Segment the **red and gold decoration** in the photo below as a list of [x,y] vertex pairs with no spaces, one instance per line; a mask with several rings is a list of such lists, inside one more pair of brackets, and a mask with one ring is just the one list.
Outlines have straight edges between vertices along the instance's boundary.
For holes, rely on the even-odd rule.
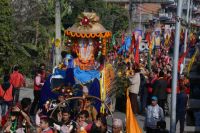
[[112,36],[111,32],[106,30],[99,22],[99,17],[95,14],[97,13],[83,12],[78,18],[78,22],[71,27],[66,30],[65,31],[65,35],[70,36],[68,37],[83,38],[110,38]]
[[[76,53],[77,57],[78,58],[74,59],[76,65],[77,67],[78,65],[81,70],[86,70],[86,72],[90,70],[102,70],[101,73],[100,86],[101,100],[104,101],[106,100],[106,95],[109,90],[111,84],[111,80],[113,80],[114,75],[114,71],[111,66],[107,65],[106,65],[104,60],[102,61],[101,59],[105,59],[105,58],[107,51],[107,43],[110,38],[112,35],[112,33],[104,28],[99,22],[99,18],[96,14],[96,13],[87,12],[83,12],[78,18],[77,23],[76,23],[71,27],[65,30],[65,34],[68,38],[68,39],[67,43],[70,44],[70,48],[73,53]],[[105,107],[106,106],[102,105],[101,110],[101,112],[104,112]],[[99,66],[99,69],[94,67]],[[103,69],[100,68],[103,66]]]
[[78,15],[78,21],[71,27],[65,30],[65,34],[68,38],[67,44],[69,42],[70,42],[70,46],[73,52],[77,54],[78,58],[75,61],[76,65],[80,67],[81,70],[90,70],[94,67],[95,63],[95,59],[99,52],[100,51],[101,55],[104,56],[106,55],[106,45],[108,41],[108,40],[112,35],[112,33],[104,28],[99,22],[99,18],[96,14],[96,13],[87,12],[83,12],[79,17]]

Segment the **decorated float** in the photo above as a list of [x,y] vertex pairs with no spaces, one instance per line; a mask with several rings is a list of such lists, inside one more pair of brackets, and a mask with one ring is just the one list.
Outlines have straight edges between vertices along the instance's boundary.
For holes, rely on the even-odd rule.
[[102,112],[106,111],[106,107],[110,101],[110,97],[112,89],[112,83],[114,79],[114,70],[111,64],[107,63],[106,58],[107,48],[107,44],[112,35],[112,33],[104,28],[99,22],[99,17],[94,13],[87,12],[83,12],[78,18],[76,23],[71,27],[65,30],[66,42],[65,41],[66,53],[63,59],[62,63],[54,68],[53,73],[48,79],[42,88],[40,104],[42,106],[46,102],[50,103],[48,99],[55,99],[61,94],[65,95],[66,100],[71,99],[84,99],[85,92],[89,94],[86,96],[94,98],[96,110]]

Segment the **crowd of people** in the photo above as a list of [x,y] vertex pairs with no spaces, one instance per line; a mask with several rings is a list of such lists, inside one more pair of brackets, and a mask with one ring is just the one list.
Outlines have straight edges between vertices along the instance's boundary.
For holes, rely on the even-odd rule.
[[[118,66],[125,65],[125,72],[121,75],[126,75],[130,82],[130,85],[128,89],[132,107],[134,114],[146,114],[144,128],[148,133],[161,132],[160,127],[165,133],[166,124],[165,117],[171,115],[171,109],[172,73],[172,59],[169,54],[169,48],[165,47],[164,45],[159,48],[155,48],[152,52],[152,54],[149,54],[149,51],[140,53],[140,62],[136,63],[134,59],[134,55],[131,51],[126,52],[124,51],[116,56],[116,52],[111,51],[109,61],[114,64]],[[190,85],[188,77],[181,72],[179,67],[178,79],[177,94],[177,105],[176,114],[177,114],[176,118],[177,122],[180,121],[180,132],[183,133],[184,129],[185,116],[187,107],[187,101],[189,97],[190,89]]]
[[[93,105],[93,101],[87,97],[84,101],[79,101],[76,103],[65,103],[65,95],[61,93],[55,101],[55,105],[62,105],[55,109],[52,100],[50,104],[49,100],[41,107],[39,107],[40,91],[45,82],[47,76],[45,70],[45,65],[41,64],[35,75],[33,90],[34,97],[33,101],[29,98],[23,98],[19,101],[20,88],[26,85],[24,76],[19,71],[19,67],[15,66],[12,73],[10,74],[6,72],[3,79],[4,80],[0,87],[0,91],[1,119],[2,132],[15,133],[33,133],[31,132],[44,133],[104,133],[109,132],[107,121],[107,117],[105,114],[99,113]],[[135,115],[140,114],[145,114],[144,130],[148,133],[163,133],[167,132],[166,127],[165,117],[171,113],[171,98],[172,66],[172,60],[168,53],[168,49],[161,47],[153,51],[151,55],[147,52],[140,52],[140,59],[139,63],[134,62],[134,53],[122,51],[122,53],[117,53],[118,49],[117,48],[110,52],[106,60],[118,68],[121,66],[125,66],[124,73],[130,82],[130,86],[127,88],[131,102],[132,110]],[[180,132],[184,132],[184,125],[188,95],[190,90],[189,85],[189,81],[186,76],[179,74],[177,92],[177,114],[176,118],[180,123]],[[113,119],[111,131],[113,133],[119,133],[123,132],[123,122],[119,119]],[[88,91],[87,88],[83,88],[83,95],[88,95]],[[75,109],[71,109],[72,106],[77,108]]]
[[[109,132],[107,123],[107,119],[106,115],[98,112],[92,103],[92,99],[87,98],[83,101],[79,101],[75,103],[65,103],[65,94],[59,94],[58,98],[51,101],[47,101],[42,107],[39,107],[40,92],[43,85],[47,76],[45,72],[45,66],[43,63],[36,72],[34,80],[33,92],[34,98],[33,100],[28,96],[19,100],[20,87],[25,87],[25,79],[23,75],[19,71],[19,67],[15,66],[12,74],[6,73],[3,78],[3,82],[0,87],[1,105],[1,132],[10,133],[63,133],[104,133]],[[110,132],[116,133],[120,133],[123,129],[123,125],[122,120],[118,119],[114,119],[112,127]],[[83,88],[84,95],[87,96],[88,92],[87,88]],[[68,104],[73,104],[74,109],[69,108]],[[55,104],[60,106],[55,110]]]

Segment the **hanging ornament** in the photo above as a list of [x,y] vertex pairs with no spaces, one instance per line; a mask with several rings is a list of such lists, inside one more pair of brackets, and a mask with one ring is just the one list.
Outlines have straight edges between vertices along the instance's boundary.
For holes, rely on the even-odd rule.
[[61,41],[60,39],[56,39],[55,41],[55,45],[56,47],[60,47]]

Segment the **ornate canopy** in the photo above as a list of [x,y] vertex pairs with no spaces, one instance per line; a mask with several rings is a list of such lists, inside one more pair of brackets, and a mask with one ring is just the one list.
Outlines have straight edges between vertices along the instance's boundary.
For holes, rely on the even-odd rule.
[[65,35],[67,36],[81,38],[96,38],[94,37],[103,38],[107,38],[111,37],[111,32],[105,29],[99,22],[99,18],[96,14],[96,13],[87,12],[83,12],[79,17],[78,15],[78,22],[73,25],[73,26],[65,30]]

